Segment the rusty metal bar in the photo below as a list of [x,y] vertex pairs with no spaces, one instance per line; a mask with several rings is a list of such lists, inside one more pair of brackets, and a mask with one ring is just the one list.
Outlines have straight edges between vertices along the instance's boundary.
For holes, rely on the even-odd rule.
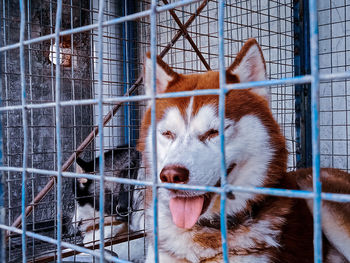
[[[183,34],[183,31],[180,29],[168,44],[162,51],[159,56],[162,57],[164,57],[171,48]],[[198,8],[194,14],[192,14],[192,15],[183,26],[186,30],[188,26],[191,25],[194,20],[201,12],[205,7],[209,1],[210,0],[204,0],[200,6]]]
[[[116,237],[110,239],[106,239],[108,240],[104,242],[104,247],[106,247],[137,239],[142,238],[146,236],[144,233],[133,233],[128,236]],[[28,261],[28,263],[46,263],[55,261],[56,257],[56,253],[53,253],[55,254],[40,257],[31,261]],[[81,253],[81,252],[73,250],[68,250],[70,251],[62,251],[62,258],[65,258],[76,255]],[[80,244],[77,246],[81,246],[91,250],[99,249],[100,245],[101,244],[94,244],[87,246],[83,246],[87,244]]]
[[[206,61],[202,54],[193,40],[189,34],[186,28],[179,19],[174,10],[169,10],[170,13],[173,18],[178,25],[181,30],[183,35],[188,41],[196,53],[199,58],[202,62],[207,70],[211,70],[210,66],[209,65]],[[163,0],[164,5],[165,4],[169,4],[167,0]]]

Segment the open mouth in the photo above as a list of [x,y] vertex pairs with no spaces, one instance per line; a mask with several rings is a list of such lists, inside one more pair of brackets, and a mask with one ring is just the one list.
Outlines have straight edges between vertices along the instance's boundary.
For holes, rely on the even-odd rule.
[[172,216],[173,222],[180,228],[189,229],[193,227],[198,220],[200,216],[206,211],[209,206],[212,196],[211,192],[206,194],[195,196],[187,197],[181,196],[177,196],[170,199],[169,205]]
[[[169,203],[169,207],[172,215],[172,219],[176,226],[180,228],[189,229],[193,227],[196,223],[201,215],[206,212],[208,208],[212,198],[213,194],[211,193],[206,193],[201,195],[191,196],[186,196],[186,192],[178,191],[172,191],[177,194],[171,198]],[[230,174],[236,165],[237,164],[233,163],[227,168],[227,174]],[[221,183],[219,179],[215,186],[219,187]]]

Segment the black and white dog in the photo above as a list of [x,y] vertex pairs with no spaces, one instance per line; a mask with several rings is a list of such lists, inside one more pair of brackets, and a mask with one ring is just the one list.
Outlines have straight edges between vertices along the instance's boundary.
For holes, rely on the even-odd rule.
[[[72,220],[74,229],[80,233],[83,238],[83,242],[87,247],[94,242],[99,241],[100,234],[99,217],[99,197],[100,185],[99,180],[93,180],[85,178],[78,178],[72,187],[76,195],[76,210]],[[104,187],[105,192],[104,215],[104,237],[107,239],[115,236],[120,233],[124,232],[127,228],[128,216],[132,209],[133,195],[134,185],[116,183],[116,182],[105,181]],[[112,150],[105,152],[104,157],[104,175],[112,177],[136,179],[138,172],[140,163],[139,152],[126,146],[120,146]],[[99,169],[99,157],[89,161],[85,161],[80,158],[76,160],[77,164],[76,173],[98,173]]]

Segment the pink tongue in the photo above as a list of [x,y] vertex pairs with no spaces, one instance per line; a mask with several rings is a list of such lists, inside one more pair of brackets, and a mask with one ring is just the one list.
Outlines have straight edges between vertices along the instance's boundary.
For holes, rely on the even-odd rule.
[[188,229],[192,228],[197,221],[201,213],[204,201],[203,195],[198,197],[176,197],[171,199],[169,205],[173,220],[173,221],[178,227]]

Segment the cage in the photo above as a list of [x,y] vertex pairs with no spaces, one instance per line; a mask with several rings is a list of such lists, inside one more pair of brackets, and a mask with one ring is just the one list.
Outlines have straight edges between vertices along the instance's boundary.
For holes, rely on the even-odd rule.
[[[246,40],[255,37],[262,48],[266,61],[270,90],[270,107],[286,138],[289,154],[288,169],[313,166],[313,156],[320,156],[321,166],[350,170],[349,163],[348,101],[350,22],[350,4],[345,0],[313,1],[248,0],[230,1],[207,0],[157,1],[95,0],[85,1],[73,0],[9,1],[3,0],[0,6],[1,28],[0,54],[1,68],[1,105],[0,166],[2,183],[0,187],[0,241],[1,260],[8,262],[47,262],[58,261],[91,262],[100,257],[116,262],[120,260],[143,262],[146,251],[145,229],[130,231],[128,223],[125,233],[115,236],[104,231],[102,236],[93,236],[88,245],[80,234],[73,230],[77,223],[71,219],[76,216],[79,197],[76,188],[81,177],[75,173],[77,169],[76,161],[79,156],[85,160],[91,160],[118,146],[131,152],[136,147],[141,119],[147,103],[143,96],[142,71],[145,54],[155,45],[156,53],[178,73],[204,72],[208,70],[219,70],[222,62],[228,67]],[[309,18],[318,15],[318,51],[320,80],[319,87],[319,116],[320,152],[312,152],[312,108],[313,102],[311,80],[314,54],[310,46],[310,36],[313,37],[315,26]],[[104,177],[92,176],[94,188],[92,198],[97,201],[101,192],[98,184]],[[103,221],[95,200],[95,213],[90,217],[94,225]],[[127,223],[132,214],[143,214],[143,210],[128,212]],[[98,175],[102,170],[94,162],[94,172]],[[320,257],[320,250],[315,249],[315,256]],[[131,167],[126,176],[131,179]],[[104,234],[105,240],[99,241]]]

